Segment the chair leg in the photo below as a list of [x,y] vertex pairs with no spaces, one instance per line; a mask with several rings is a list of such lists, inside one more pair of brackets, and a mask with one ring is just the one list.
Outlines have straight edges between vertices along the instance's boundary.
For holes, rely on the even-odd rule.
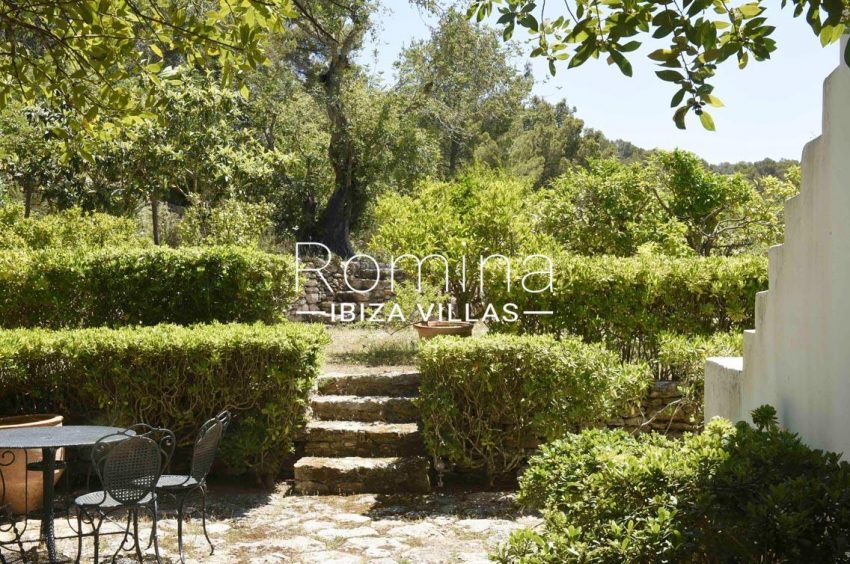
[[160,564],[162,563],[159,550],[159,546],[157,534],[158,512],[158,504],[155,498],[153,502],[152,523],[152,536],[154,547],[155,554],[157,563]]
[[138,513],[138,509],[133,509],[133,532],[135,541],[134,545],[139,562],[143,562],[144,560],[141,549],[140,544],[139,536]]
[[185,564],[183,544],[183,530],[184,508],[184,504],[186,499],[186,495],[180,495],[177,499],[177,525],[178,547],[178,551],[180,562]]
[[103,518],[99,517],[96,527],[93,522],[93,539],[94,543],[93,560],[94,564],[99,564],[99,532],[103,522]]
[[201,500],[202,508],[201,506],[202,525],[203,531],[206,539],[210,547],[210,555],[214,555],[214,546],[210,538],[207,530],[206,517],[206,489],[203,487],[200,488],[201,494]]
[[82,554],[83,532],[82,510],[78,506],[77,511],[77,526],[78,546],[77,557],[75,561],[76,564],[79,564],[81,559]]

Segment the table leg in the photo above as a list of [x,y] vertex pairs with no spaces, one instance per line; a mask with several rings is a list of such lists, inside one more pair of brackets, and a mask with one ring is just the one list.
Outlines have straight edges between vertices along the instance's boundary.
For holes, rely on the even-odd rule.
[[47,545],[49,562],[53,563],[57,561],[57,556],[55,544],[54,515],[54,482],[56,462],[56,448],[42,448],[43,494],[43,506],[41,526],[41,538]]

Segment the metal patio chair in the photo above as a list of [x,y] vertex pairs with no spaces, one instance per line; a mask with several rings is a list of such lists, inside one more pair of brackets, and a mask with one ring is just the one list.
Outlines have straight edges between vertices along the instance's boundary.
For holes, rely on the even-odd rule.
[[[157,562],[161,562],[157,532],[157,508],[156,485],[174,450],[175,442],[173,432],[138,424],[128,432],[114,433],[101,438],[94,446],[91,453],[92,462],[103,489],[77,497],[73,502],[77,512],[78,538],[77,563],[81,559],[83,523],[91,524],[94,540],[94,561],[98,563],[100,528],[105,520],[118,511],[127,511],[127,523],[122,542],[111,558],[115,559],[120,551],[134,549],[139,560],[143,561],[138,529],[139,511],[149,512],[152,518],[151,541],[154,545]],[[126,547],[129,537],[133,538],[133,546]]]
[[206,515],[206,493],[207,488],[206,479],[212,467],[221,439],[230,423],[231,415],[228,410],[223,412],[204,423],[200,429],[194,445],[189,474],[185,475],[176,475],[170,474],[161,476],[156,485],[156,491],[161,494],[167,494],[174,498],[177,506],[178,518],[178,549],[181,562],[185,562],[183,552],[183,539],[182,534],[185,503],[190,496],[197,492],[201,495],[201,512],[203,532],[211,550],[210,555],[214,554],[214,547],[207,532]]

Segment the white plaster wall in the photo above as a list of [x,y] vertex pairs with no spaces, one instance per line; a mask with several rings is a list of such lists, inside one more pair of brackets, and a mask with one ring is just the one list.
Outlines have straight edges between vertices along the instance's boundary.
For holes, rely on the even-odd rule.
[[706,383],[704,396],[705,406],[704,412],[706,425],[714,417],[722,417],[736,422],[740,419],[741,407],[741,388],[743,368],[743,359],[739,357],[713,357],[707,359],[705,369],[705,379]]
[[[850,68],[843,64],[843,47],[847,42],[846,36],[842,41],[842,63],[824,82],[823,134],[807,145],[802,156],[803,182],[801,194],[787,203],[785,243],[770,249],[769,292],[763,292],[756,299],[756,330],[746,332],[739,414],[731,419],[748,419],[749,411],[767,402],[777,408],[782,424],[800,434],[812,446],[850,454],[850,293]],[[707,373],[706,394],[722,394],[721,381]],[[706,418],[717,414],[717,405],[734,405],[734,398],[729,397],[722,402],[706,403]],[[728,386],[725,393],[735,394]]]

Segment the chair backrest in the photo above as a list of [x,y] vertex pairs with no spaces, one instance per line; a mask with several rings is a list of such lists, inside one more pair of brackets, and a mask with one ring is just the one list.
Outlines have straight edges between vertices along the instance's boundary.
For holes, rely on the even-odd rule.
[[176,446],[175,435],[169,429],[154,427],[145,423],[137,423],[125,430],[124,433],[137,436],[141,436],[149,438],[155,442],[160,446],[164,458],[162,466],[163,472],[167,469],[173,456]]
[[174,436],[169,430],[158,430],[156,435],[141,434],[131,435],[125,432],[114,433],[101,438],[92,448],[92,461],[105,492],[122,505],[133,505],[139,503],[149,494],[153,494],[163,468],[169,457],[169,451],[173,452]]
[[201,484],[204,481],[212,467],[221,439],[231,420],[231,415],[229,411],[225,411],[204,423],[200,430],[194,446],[190,475]]

